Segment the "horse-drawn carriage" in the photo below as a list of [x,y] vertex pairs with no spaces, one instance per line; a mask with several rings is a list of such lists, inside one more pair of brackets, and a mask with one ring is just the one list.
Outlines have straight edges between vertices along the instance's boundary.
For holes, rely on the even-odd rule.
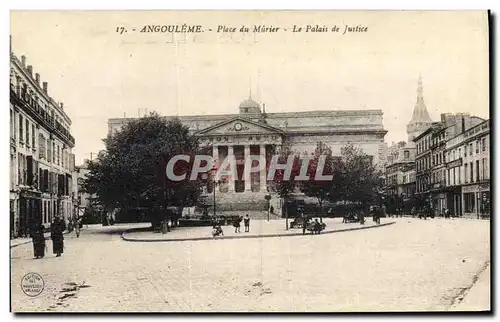
[[353,213],[347,213],[343,218],[343,223],[352,223],[359,222],[360,220],[359,216]]

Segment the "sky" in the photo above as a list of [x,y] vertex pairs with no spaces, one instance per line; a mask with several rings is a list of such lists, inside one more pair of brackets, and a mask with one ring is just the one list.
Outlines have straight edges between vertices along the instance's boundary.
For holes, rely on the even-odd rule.
[[[266,105],[266,112],[288,112],[316,110],[350,110],[379,109],[383,111],[387,142],[406,140],[406,125],[410,120],[416,100],[418,76],[423,78],[424,97],[431,119],[438,121],[441,113],[465,112],[489,119],[488,23],[486,11],[287,11],[190,11],[11,11],[12,51],[19,57],[24,54],[36,73],[40,73],[41,81],[49,82],[49,94],[57,101],[63,102],[65,110],[72,120],[71,131],[76,141],[75,153],[77,165],[105,147],[101,140],[106,137],[108,118],[135,117],[154,110],[162,115],[200,115],[237,113],[239,103],[249,96]],[[140,33],[141,28],[150,25],[201,25],[203,34]],[[252,33],[254,25],[280,27],[278,32]],[[306,32],[306,25],[327,27],[328,32]],[[364,32],[343,33],[346,25],[368,29]],[[237,32],[217,32],[218,26],[235,27]],[[242,26],[250,27],[250,33],[238,32]],[[340,32],[330,31],[336,25]],[[120,34],[120,27],[128,31]]]

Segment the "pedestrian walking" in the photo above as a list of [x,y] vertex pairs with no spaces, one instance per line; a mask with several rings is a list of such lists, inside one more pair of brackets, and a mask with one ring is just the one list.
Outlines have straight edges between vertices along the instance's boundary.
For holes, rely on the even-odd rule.
[[245,232],[249,232],[250,223],[250,219],[248,214],[247,213],[244,219]]
[[80,234],[80,230],[82,227],[81,219],[79,217],[76,221],[76,225],[75,229],[77,238],[79,238]]
[[44,233],[44,227],[45,226],[41,225],[33,232],[32,237],[35,258],[43,258],[45,254],[46,247],[46,243]]
[[51,225],[51,238],[53,245],[53,253],[58,257],[60,257],[63,252],[64,246],[64,238],[63,236],[64,226],[62,222],[59,217],[56,217]]

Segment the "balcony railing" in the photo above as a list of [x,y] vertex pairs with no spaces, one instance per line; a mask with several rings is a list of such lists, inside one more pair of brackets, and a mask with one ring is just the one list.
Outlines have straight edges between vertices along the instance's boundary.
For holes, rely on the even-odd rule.
[[29,112],[36,118],[38,118],[39,123],[44,124],[48,129],[53,131],[57,136],[70,146],[74,147],[75,143],[75,139],[69,132],[66,128],[65,128],[43,109],[42,109],[38,103],[33,101],[25,91],[21,91],[21,95],[18,95],[13,87],[11,86],[10,94],[12,98],[16,99],[21,107],[23,107]]

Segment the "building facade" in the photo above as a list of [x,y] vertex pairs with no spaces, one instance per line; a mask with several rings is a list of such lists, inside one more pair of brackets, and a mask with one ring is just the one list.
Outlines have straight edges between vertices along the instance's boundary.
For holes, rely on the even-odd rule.
[[491,198],[490,189],[490,131],[489,120],[486,120],[473,126],[450,139],[446,144],[447,170],[446,179],[446,185],[450,190],[450,194],[448,198],[450,208],[455,210],[467,217],[478,218],[489,216],[491,212],[490,203]]
[[410,211],[413,205],[411,203],[414,197],[415,191],[414,187],[415,183],[415,149],[412,145],[408,145],[406,142],[402,141],[390,147],[391,153],[388,157],[388,161],[386,167],[386,187],[385,189],[387,198],[386,207],[388,213],[396,213],[396,209],[402,209],[406,212]]
[[[250,97],[240,103],[238,109],[239,113],[226,115],[211,115],[179,116],[180,121],[189,127],[191,132],[198,137],[201,145],[212,147],[213,158],[220,164],[227,156],[235,155],[238,177],[229,179],[228,183],[217,188],[220,192],[217,196],[219,208],[232,210],[248,209],[254,205],[259,204],[258,208],[265,207],[266,201],[263,196],[269,193],[265,172],[253,174],[249,181],[241,180],[242,168],[244,164],[242,160],[248,155],[262,155],[266,156],[279,150],[286,141],[293,150],[301,154],[313,154],[319,141],[331,147],[333,154],[340,155],[342,147],[349,143],[362,149],[367,155],[371,156],[374,164],[381,164],[385,158],[384,136],[387,132],[383,126],[383,114],[381,110],[319,111],[280,113],[266,113],[265,108]],[[110,136],[117,131],[130,119],[121,118],[108,120],[108,129]]]
[[449,170],[459,166],[457,160],[462,152],[461,148],[449,154],[447,146],[458,140],[456,137],[471,127],[483,122],[483,119],[464,113],[450,114],[441,114],[441,122],[435,122],[425,131],[418,136],[414,138],[417,153],[416,156],[416,188],[417,198],[421,207],[429,206],[434,211],[435,215],[442,215],[447,208],[451,213],[462,215],[463,211],[462,202],[459,197],[461,194],[459,186],[450,184],[450,179],[448,176]]
[[58,103],[49,95],[47,82],[40,83],[40,75],[33,72],[33,67],[26,64],[26,57],[22,55],[20,61],[11,51],[10,63],[10,205],[11,237],[29,236],[30,230],[36,225],[43,224],[48,226],[55,216],[59,216],[67,220],[72,212],[72,172],[74,164],[74,156],[72,151],[76,142],[70,133],[71,120],[65,112],[62,103]]
[[415,205],[416,189],[416,149],[414,141],[413,143],[414,138],[420,135],[430,127],[432,123],[424,100],[422,79],[420,76],[417,83],[417,96],[411,119],[407,125],[407,142],[403,141],[392,144],[388,149],[387,163],[385,167],[386,179],[386,185],[385,189],[386,195],[386,205],[388,213],[395,213],[397,209],[401,209],[408,214]]

